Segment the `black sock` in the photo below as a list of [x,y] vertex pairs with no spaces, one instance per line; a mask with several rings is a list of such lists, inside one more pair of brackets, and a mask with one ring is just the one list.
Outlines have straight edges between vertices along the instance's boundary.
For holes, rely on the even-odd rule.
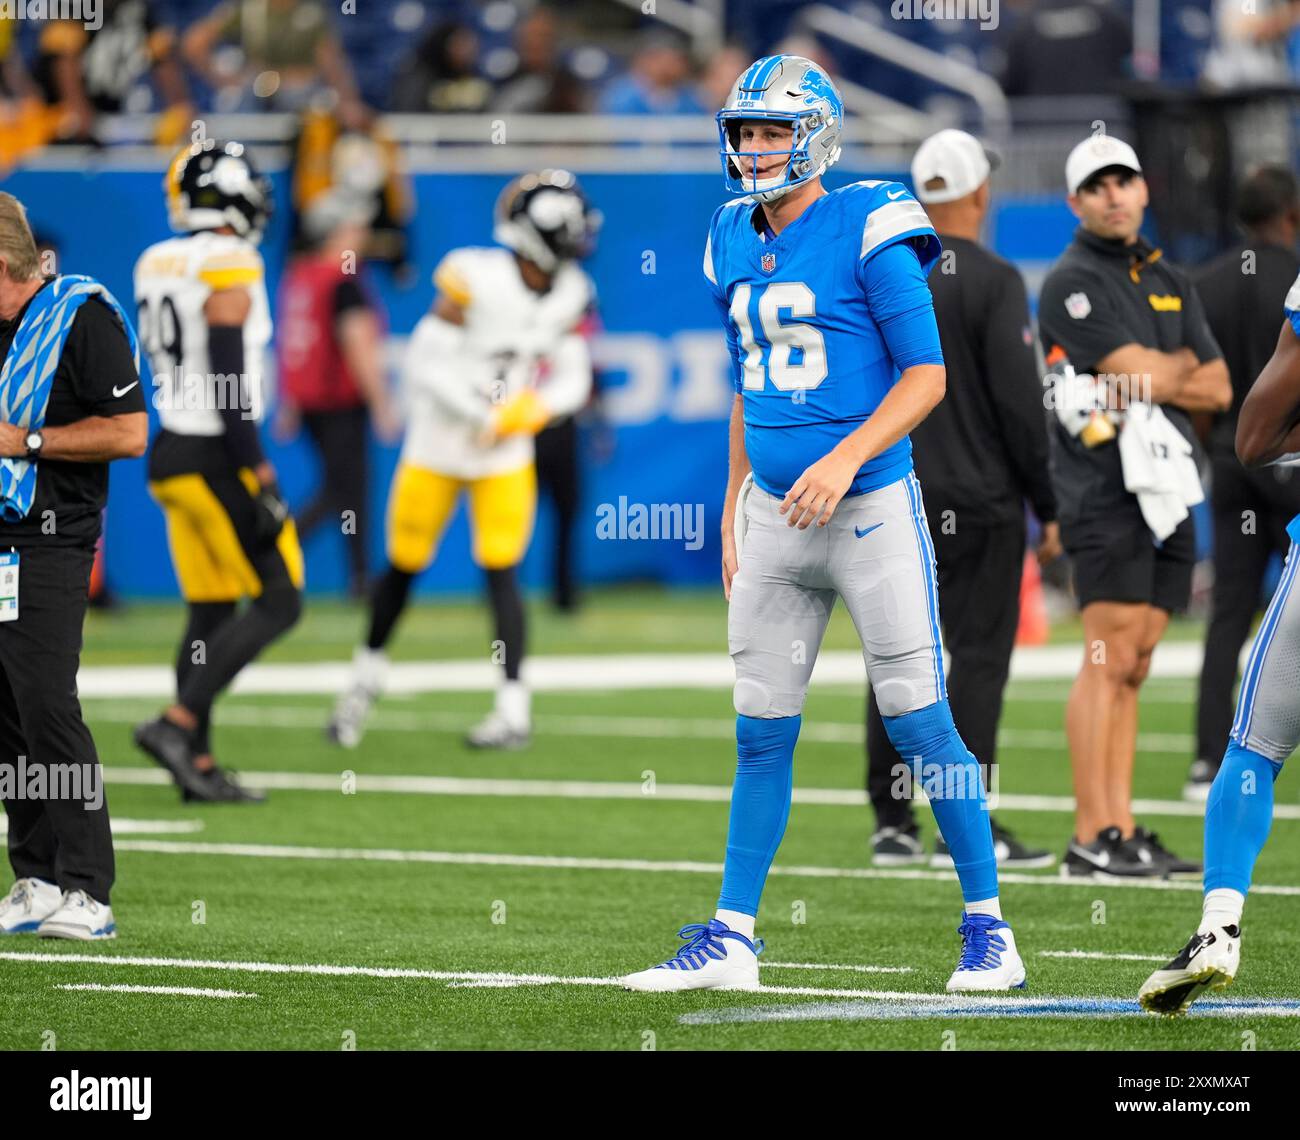
[[[197,653],[206,661],[211,641],[220,628],[233,617],[236,611],[236,603],[232,601],[218,602],[190,602],[188,623],[177,653],[176,666],[177,694],[181,691],[193,670],[198,667],[194,659]],[[198,716],[198,723],[193,733],[195,750],[200,754],[210,752],[209,730],[210,710],[205,710]]]
[[415,575],[391,567],[377,580],[372,594],[371,609],[371,622],[366,644],[371,651],[383,649],[390,637],[399,617],[405,608]]
[[520,667],[525,649],[525,617],[522,596],[518,586],[515,567],[486,571],[490,600],[494,621],[494,637],[504,648],[504,667],[507,680],[518,680]]

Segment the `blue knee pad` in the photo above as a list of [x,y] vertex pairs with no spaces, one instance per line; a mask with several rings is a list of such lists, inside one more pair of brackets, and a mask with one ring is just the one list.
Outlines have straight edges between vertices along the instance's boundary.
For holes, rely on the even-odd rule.
[[767,719],[741,715],[736,719],[737,767],[732,796],[726,854],[719,908],[756,915],[765,880],[788,820],[792,789],[793,752],[801,724],[801,716]]
[[981,901],[998,896],[996,861],[980,766],[957,732],[946,697],[927,707],[895,717],[882,717],[888,736],[902,759],[909,764],[929,799],[941,833],[951,852],[965,901]]
[[1283,765],[1234,742],[1230,743],[1208,797],[1205,818],[1205,856],[1204,889],[1228,888],[1247,894],[1255,862],[1267,839],[1271,826],[1274,802],[1274,783]]

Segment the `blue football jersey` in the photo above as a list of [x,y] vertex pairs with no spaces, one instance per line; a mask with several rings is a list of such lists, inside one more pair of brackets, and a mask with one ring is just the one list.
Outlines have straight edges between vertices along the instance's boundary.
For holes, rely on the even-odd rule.
[[[752,225],[756,202],[748,196],[722,205],[713,216],[704,255],[704,272],[725,324],[736,392],[743,393],[746,449],[758,486],[782,498],[806,468],[824,456],[874,412],[900,374],[870,307],[863,283],[863,266],[882,250],[904,240],[914,244],[925,276],[941,253],[941,244],[924,209],[900,183],[872,180],[841,187],[817,199],[779,235],[761,235]],[[911,441],[906,437],[863,465],[847,494],[863,493],[890,484],[911,471]]]

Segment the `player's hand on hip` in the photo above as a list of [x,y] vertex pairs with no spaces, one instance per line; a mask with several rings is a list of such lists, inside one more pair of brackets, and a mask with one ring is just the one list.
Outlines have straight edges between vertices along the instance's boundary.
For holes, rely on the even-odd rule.
[[860,465],[838,451],[834,450],[805,470],[785,496],[779,509],[781,514],[788,514],[787,525],[805,529],[814,522],[821,527],[827,523],[855,477]]

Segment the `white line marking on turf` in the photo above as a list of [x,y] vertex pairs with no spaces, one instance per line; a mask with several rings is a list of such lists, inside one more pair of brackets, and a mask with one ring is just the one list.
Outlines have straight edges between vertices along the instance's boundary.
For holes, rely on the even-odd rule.
[[[295,974],[433,980],[503,987],[542,985],[561,985],[621,987],[620,977],[581,977],[500,972],[447,971],[395,968],[166,958],[25,952],[0,952],[0,959],[49,964],[61,962],[160,968],[218,970],[250,973]],[[934,995],[906,992],[788,986],[762,986],[745,992],[780,995],[879,998],[906,1001],[929,999]]]
[[1147,955],[1127,953],[1090,952],[1077,950],[1043,950],[1038,952],[1041,957],[1068,959],[1117,961],[1165,962],[1169,960],[1169,955]]
[[[656,873],[698,873],[721,875],[722,863],[436,851],[141,840],[124,840],[114,845],[118,851],[177,855],[223,855],[239,857],[435,864],[469,866],[506,866],[528,868],[633,871]],[[1189,881],[1143,880],[1096,880],[1007,872],[998,874],[1000,882],[1021,885],[1068,887],[1086,887],[1097,892],[1111,887],[1123,889],[1202,892],[1202,883]],[[955,872],[900,869],[852,868],[802,865],[776,866],[768,873],[793,877],[956,882]],[[1251,886],[1255,893],[1300,897],[1300,887],[1260,884]]]
[[[146,820],[114,817],[109,820],[113,836],[131,834],[192,834],[201,832],[206,827],[203,820]],[[8,834],[8,815],[0,815],[0,838]],[[170,784],[171,778],[167,773],[159,771],[162,781]]]
[[[724,651],[704,653],[534,656],[524,664],[524,678],[535,692],[667,688],[732,687],[735,667]],[[352,666],[347,661],[278,664],[257,663],[242,671],[231,686],[234,693],[298,693],[337,694],[350,683]],[[486,660],[394,662],[389,670],[389,692],[492,692],[499,685],[499,669]],[[171,666],[116,666],[82,666],[77,683],[81,698],[172,697],[176,683]],[[1080,645],[1016,648],[1011,661],[1011,679],[1074,679],[1083,656]],[[1152,678],[1198,677],[1204,648],[1200,642],[1176,642],[1163,644],[1152,660]],[[827,650],[819,654],[813,674],[813,684],[866,683],[863,655],[857,650]],[[1242,665],[1250,649],[1243,648]]]
[[146,986],[119,984],[82,983],[55,985],[55,989],[73,991],[128,993],[203,997],[212,998],[257,998],[257,993],[221,989],[163,986]]
[[763,969],[789,969],[835,971],[869,973],[893,973],[900,974],[913,972],[913,967],[840,964],[802,963],[779,962],[763,960],[761,964]]
[[[730,802],[732,788],[728,786],[656,782],[654,794],[646,794],[646,784],[635,782],[378,775],[363,774],[356,776],[357,791],[399,794],[461,796],[550,797],[569,799],[621,799],[699,802]],[[273,790],[341,792],[341,773],[244,771],[239,778],[250,787]],[[991,806],[1004,810],[1074,814],[1076,801],[1068,796],[999,794]],[[868,802],[865,790],[795,787],[792,802],[802,805],[862,807]],[[1204,805],[1177,800],[1134,800],[1132,807],[1136,814],[1201,818],[1204,814]],[[171,783],[171,777],[161,769],[108,766],[104,772],[109,783],[163,786]],[[1274,804],[1274,820],[1300,820],[1300,805]],[[916,804],[923,807],[926,801],[918,792]],[[192,830],[178,825],[174,831]],[[174,830],[159,826],[156,831]]]

